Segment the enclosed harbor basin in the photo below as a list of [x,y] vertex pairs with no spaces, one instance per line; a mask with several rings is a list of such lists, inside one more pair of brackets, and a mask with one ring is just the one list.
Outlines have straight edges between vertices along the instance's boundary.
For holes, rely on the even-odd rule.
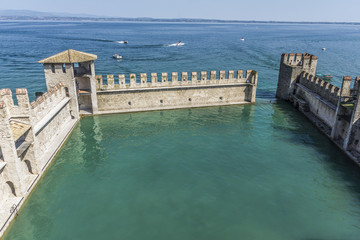
[[360,175],[357,167],[324,136],[299,113],[286,104],[263,102],[254,105],[218,107],[88,117],[82,119],[11,226],[4,239],[120,239],[323,239],[355,239],[359,236],[360,208],[358,203],[360,195]]

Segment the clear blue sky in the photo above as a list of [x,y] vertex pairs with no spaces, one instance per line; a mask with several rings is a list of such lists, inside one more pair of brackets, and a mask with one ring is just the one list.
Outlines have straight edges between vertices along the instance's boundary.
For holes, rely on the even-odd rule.
[[165,18],[204,18],[246,20],[268,20],[291,21],[349,21],[360,22],[360,0],[175,0],[70,0],[1,0],[0,10],[1,9],[32,10],[50,12],[62,12],[92,14],[113,17],[142,17]]

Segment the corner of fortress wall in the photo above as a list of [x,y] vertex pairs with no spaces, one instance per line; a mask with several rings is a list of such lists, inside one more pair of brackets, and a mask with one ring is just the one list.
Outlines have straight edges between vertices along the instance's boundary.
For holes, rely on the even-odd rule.
[[23,198],[26,198],[37,181],[48,165],[54,154],[77,120],[72,118],[69,105],[69,99],[66,94],[63,84],[60,83],[45,93],[35,101],[30,104],[27,89],[16,89],[16,93],[17,104],[14,104],[12,93],[10,89],[0,89],[0,197],[0,204],[1,208],[0,215],[0,237],[4,231],[14,216],[13,212],[9,212],[10,208],[15,206],[20,207],[23,202]]
[[313,75],[315,75],[317,64],[318,59],[316,56],[306,53],[295,53],[297,54],[291,53],[284,53],[281,57],[279,75],[277,89],[276,93],[276,97],[281,99],[288,100],[289,98],[289,94],[294,90],[295,82],[296,80],[303,71],[307,72]]
[[62,83],[59,83],[34,101],[30,103],[29,100],[27,89],[23,88],[19,89],[16,89],[16,93],[17,105],[14,104],[12,93],[10,89],[0,89],[0,99],[3,103],[3,107],[6,108],[10,118],[23,118],[30,117],[32,124],[37,124],[47,114],[60,102],[66,97],[65,89]]
[[356,77],[352,89],[351,86],[352,78],[344,75],[341,88],[337,87],[330,83],[320,78],[315,76],[318,57],[307,53],[301,54],[291,54],[283,54],[281,58],[278,84],[276,94],[277,98],[288,100],[306,116],[340,148],[353,160],[360,166],[360,145],[360,94],[359,90],[360,84],[360,77]]

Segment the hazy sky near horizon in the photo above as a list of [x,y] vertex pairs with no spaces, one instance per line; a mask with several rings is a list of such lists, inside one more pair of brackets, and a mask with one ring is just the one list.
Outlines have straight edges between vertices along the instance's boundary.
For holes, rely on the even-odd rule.
[[123,0],[63,0],[59,1],[39,0],[1,0],[0,9],[31,10],[49,12],[59,12],[89,14],[112,17],[142,17],[165,18],[203,18],[233,20],[266,20],[289,21],[349,21],[360,22],[360,15],[358,12],[360,8],[360,0],[304,0],[300,1],[288,0],[182,0],[131,0],[127,1]]

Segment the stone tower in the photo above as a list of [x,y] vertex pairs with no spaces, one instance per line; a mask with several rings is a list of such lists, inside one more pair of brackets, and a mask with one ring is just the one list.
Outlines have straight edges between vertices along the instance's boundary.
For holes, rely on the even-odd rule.
[[63,83],[67,94],[71,98],[70,105],[74,117],[78,119],[80,110],[94,113],[98,111],[96,93],[95,70],[94,61],[98,57],[95,55],[70,49],[39,61],[39,63],[44,64],[44,70],[47,88],[48,90],[60,83]]
[[278,83],[277,88],[276,97],[281,99],[288,100],[289,98],[289,93],[293,93],[295,83],[298,77],[300,76],[301,72],[305,71],[313,75],[315,75],[317,64],[318,59],[316,56],[306,53],[300,54],[302,53],[295,53],[297,54],[291,53],[287,54],[283,53],[281,57],[280,68]]

